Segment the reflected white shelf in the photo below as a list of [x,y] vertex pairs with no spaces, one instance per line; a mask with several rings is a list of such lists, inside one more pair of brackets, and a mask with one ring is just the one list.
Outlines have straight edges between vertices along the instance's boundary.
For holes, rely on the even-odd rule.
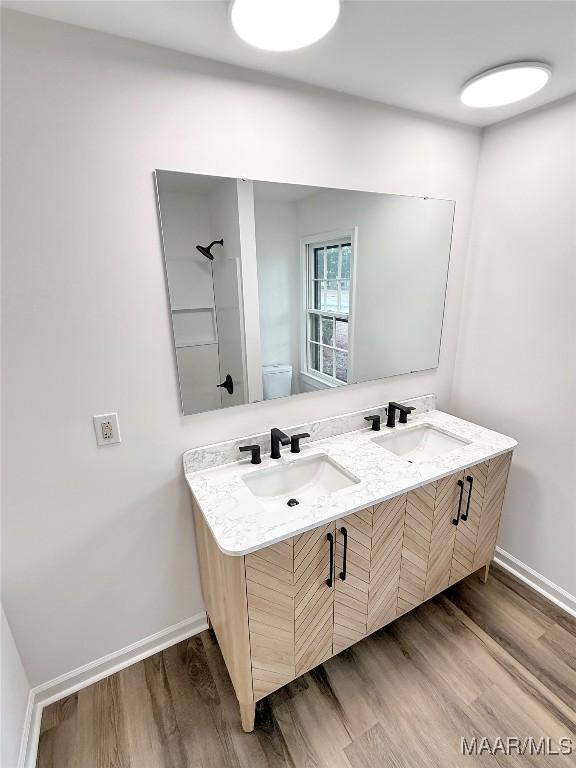
[[210,306],[185,307],[170,308],[172,313],[183,313],[204,312],[208,311],[213,312],[214,310],[214,305]]
[[218,345],[218,340],[200,340],[198,341],[189,341],[182,343],[177,342],[175,345],[176,349],[204,346]]

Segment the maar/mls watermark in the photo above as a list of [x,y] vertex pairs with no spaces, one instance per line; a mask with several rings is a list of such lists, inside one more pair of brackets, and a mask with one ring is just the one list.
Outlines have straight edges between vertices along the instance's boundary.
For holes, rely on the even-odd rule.
[[472,737],[468,739],[461,736],[461,755],[479,755],[483,754],[498,755],[536,755],[563,756],[576,754],[576,742],[569,737],[562,737],[556,742],[548,736],[534,737],[505,736],[492,739],[485,737]]

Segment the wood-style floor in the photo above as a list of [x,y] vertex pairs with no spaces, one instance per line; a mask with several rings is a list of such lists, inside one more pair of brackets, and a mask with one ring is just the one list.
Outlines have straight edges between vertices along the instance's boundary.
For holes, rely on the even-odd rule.
[[[381,768],[449,768],[453,766],[576,766],[576,621],[494,565],[486,586],[475,574],[259,703],[255,733],[242,733],[237,703],[215,637],[208,631],[141,662],[48,707],[43,714],[37,768]],[[574,749],[572,756],[461,755],[461,738],[549,737],[554,747],[562,737],[571,738]]]

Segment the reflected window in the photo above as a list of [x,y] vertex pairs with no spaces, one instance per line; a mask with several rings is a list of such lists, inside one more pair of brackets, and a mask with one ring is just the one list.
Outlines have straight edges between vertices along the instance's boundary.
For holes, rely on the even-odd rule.
[[305,281],[306,306],[305,313],[307,374],[327,380],[334,385],[348,382],[349,364],[349,335],[350,289],[352,254],[352,236],[322,242],[312,241],[306,244],[306,256]]

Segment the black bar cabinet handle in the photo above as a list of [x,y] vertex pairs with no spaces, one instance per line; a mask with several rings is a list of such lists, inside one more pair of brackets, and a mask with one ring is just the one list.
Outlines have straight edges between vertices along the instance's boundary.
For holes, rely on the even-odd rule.
[[333,581],[334,552],[334,538],[332,534],[328,532],[327,539],[329,543],[329,575],[326,581],[327,587],[332,587]]
[[347,563],[347,558],[348,536],[347,527],[341,527],[340,531],[344,539],[343,558],[343,568],[339,575],[341,580],[346,581]]
[[473,478],[471,475],[467,475],[466,480],[469,484],[467,503],[465,512],[462,514],[461,519],[462,521],[466,521],[468,518],[470,508],[471,500],[473,485]]
[[464,486],[464,480],[458,480],[457,483],[460,488],[459,499],[458,510],[457,515],[452,521],[454,525],[458,525],[460,518]]

